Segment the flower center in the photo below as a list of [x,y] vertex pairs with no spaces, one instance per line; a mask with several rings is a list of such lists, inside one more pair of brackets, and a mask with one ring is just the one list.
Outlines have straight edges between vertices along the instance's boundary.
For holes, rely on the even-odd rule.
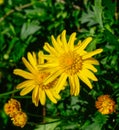
[[43,81],[49,74],[44,72],[38,72],[38,73],[34,75],[34,77],[35,81],[39,84],[41,84]]
[[109,101],[111,100],[107,100],[103,102],[102,105],[104,107],[109,107],[113,105],[113,102]]
[[55,80],[54,80],[46,85],[42,85],[42,89],[50,89],[54,87],[55,87],[57,80],[56,78]]
[[59,63],[62,69],[68,74],[73,75],[77,73],[78,72],[80,72],[78,71],[82,69],[82,57],[78,54],[74,52],[67,52],[69,53],[65,53],[61,55],[59,59]]
[[44,79],[48,77],[49,75],[49,73],[43,72],[39,72],[41,73],[36,73],[38,74],[34,76],[34,78],[37,84],[41,87],[43,88],[41,89],[49,89],[53,87],[54,87],[54,86],[56,83],[57,79],[51,82],[46,85],[43,84]]

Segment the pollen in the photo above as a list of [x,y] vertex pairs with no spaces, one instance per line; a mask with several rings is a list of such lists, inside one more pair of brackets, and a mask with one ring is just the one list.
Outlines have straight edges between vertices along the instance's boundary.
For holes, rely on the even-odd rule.
[[51,82],[46,85],[43,84],[44,79],[48,77],[50,73],[44,72],[40,72],[38,73],[36,74],[38,75],[34,75],[34,80],[35,80],[38,85],[39,83],[39,87],[43,88],[42,89],[42,90],[49,89],[54,87],[57,81],[57,78]]
[[54,88],[54,87],[56,84],[58,79],[56,77],[56,79],[46,85],[42,85],[42,89],[45,89],[43,90],[48,89]]
[[59,61],[59,62],[61,69],[63,69],[65,73],[70,74],[68,75],[73,75],[80,71],[82,68],[82,57],[78,54],[74,52],[67,52],[69,53],[65,53],[60,56]]
[[34,79],[36,82],[36,83],[40,85],[40,83],[41,85],[43,81],[47,76],[48,78],[49,73],[41,72],[37,73],[35,76],[34,74]]

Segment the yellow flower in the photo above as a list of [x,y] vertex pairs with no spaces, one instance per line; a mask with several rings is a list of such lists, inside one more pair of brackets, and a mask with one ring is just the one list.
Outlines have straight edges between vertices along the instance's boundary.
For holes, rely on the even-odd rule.
[[91,84],[90,80],[97,81],[97,79],[93,73],[93,72],[97,72],[97,69],[92,65],[99,65],[99,62],[95,59],[91,57],[102,52],[103,51],[102,49],[98,49],[94,51],[88,52],[84,50],[91,41],[93,39],[90,37],[86,38],[83,42],[79,41],[77,45],[74,45],[74,43],[76,39],[76,34],[75,32],[70,35],[69,40],[67,43],[66,36],[66,31],[64,30],[57,38],[56,40],[53,35],[51,38],[53,46],[52,46],[47,43],[45,43],[44,48],[49,54],[50,55],[43,55],[43,59],[44,57],[47,61],[48,62],[42,65],[39,65],[39,69],[44,71],[46,72],[50,72],[50,75],[44,80],[44,84],[49,84],[47,83],[51,82],[58,77],[59,78],[56,86],[58,94],[62,88],[62,87],[68,78],[70,86],[70,91],[71,95],[78,95],[80,91],[80,79],[90,88],[92,88],[92,84]]
[[22,128],[26,125],[27,121],[27,117],[26,113],[25,113],[21,111],[17,112],[11,119],[12,120],[14,125],[17,126],[21,127]]
[[4,0],[0,0],[0,4],[1,6],[4,2]]
[[32,55],[29,51],[27,54],[28,62],[23,56],[22,60],[24,64],[29,71],[30,72],[26,71],[25,71],[21,69],[15,69],[13,73],[22,77],[26,79],[27,80],[23,82],[19,84],[18,84],[16,88],[18,89],[22,89],[22,91],[20,93],[21,96],[25,95],[32,91],[33,91],[32,94],[32,102],[36,105],[34,106],[38,106],[39,102],[39,100],[41,104],[44,105],[46,101],[46,94],[50,100],[54,103],[57,103],[57,99],[60,99],[60,95],[59,94],[55,92],[55,85],[57,81],[57,79],[56,79],[52,81],[48,83],[50,84],[44,85],[43,82],[46,77],[48,77],[49,73],[45,72],[39,71],[37,65],[39,64],[43,64],[44,62],[45,61],[41,58],[39,57],[42,57],[43,53],[44,52],[40,51],[39,50],[38,57],[37,59],[35,52],[34,54],[34,51]]
[[18,112],[19,111],[21,111],[21,106],[20,102],[15,99],[11,99],[8,101],[9,102],[4,105],[4,109],[5,113],[11,117],[15,115],[14,114]]
[[101,97],[100,95],[95,103],[95,105],[99,112],[103,114],[110,114],[114,112],[115,110],[115,102],[111,99],[109,95],[101,95]]

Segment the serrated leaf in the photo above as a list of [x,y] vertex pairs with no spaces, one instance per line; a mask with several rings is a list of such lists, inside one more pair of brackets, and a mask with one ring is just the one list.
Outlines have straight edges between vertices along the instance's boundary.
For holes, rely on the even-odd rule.
[[106,41],[109,42],[111,46],[115,46],[115,49],[119,50],[119,45],[118,38],[108,30],[106,29],[105,28],[104,34]]
[[86,130],[102,130],[102,126],[101,126],[97,123],[92,123],[92,124],[88,126],[85,128],[83,129]]
[[82,24],[87,23],[87,26],[91,26],[97,24],[97,23],[96,19],[95,21],[94,12],[90,9],[88,7],[87,12],[83,12],[82,17],[81,16],[80,20]]
[[95,0],[95,3],[93,7],[94,12],[96,20],[99,24],[102,29],[103,27],[102,16],[103,8],[102,4],[102,0]]
[[21,30],[21,39],[24,40],[30,35],[34,34],[36,32],[40,29],[40,26],[37,24],[40,24],[36,21],[32,21],[31,23],[24,23]]
[[71,105],[77,105],[75,104],[79,103],[79,101],[78,97],[74,96],[72,96],[71,99]]
[[36,130],[54,130],[56,127],[57,126],[62,122],[60,121],[55,121],[57,122],[47,123],[49,124],[38,125],[37,128],[33,129]]
[[99,24],[101,28],[103,28],[102,15],[103,10],[103,6],[100,4],[102,4],[102,0],[95,0],[94,6],[92,6],[92,9],[88,8],[87,11],[88,12],[83,12],[82,16],[80,20],[81,20],[81,23],[87,23],[88,26],[92,26],[96,24]]

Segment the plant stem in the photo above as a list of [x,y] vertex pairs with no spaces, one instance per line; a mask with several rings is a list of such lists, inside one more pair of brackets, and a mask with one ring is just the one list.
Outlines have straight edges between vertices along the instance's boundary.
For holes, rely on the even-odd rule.
[[25,8],[32,6],[32,3],[30,3],[17,7],[14,8],[16,9],[12,9],[8,12],[2,17],[0,18],[0,22],[2,22],[6,17],[10,15],[16,11],[20,11]]
[[43,123],[45,123],[46,109],[45,106],[43,106]]
[[20,90],[12,90],[14,91],[10,91],[5,93],[0,94],[0,97],[4,97],[4,96],[18,92]]

